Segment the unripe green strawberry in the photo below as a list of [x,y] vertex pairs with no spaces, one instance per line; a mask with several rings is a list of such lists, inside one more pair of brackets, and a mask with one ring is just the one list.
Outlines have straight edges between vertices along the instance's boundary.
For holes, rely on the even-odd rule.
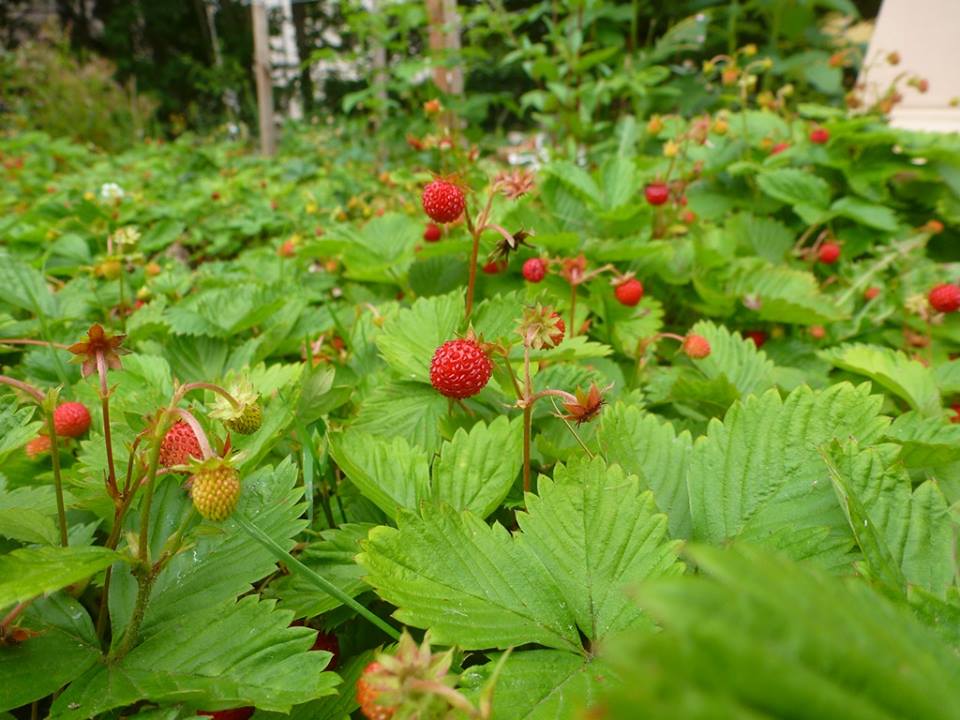
[[190,494],[194,505],[201,516],[210,521],[221,521],[227,518],[236,507],[240,492],[240,482],[238,472],[221,458],[214,458],[197,466],[190,480],[191,484]]
[[224,421],[224,425],[230,430],[239,434],[246,435],[254,433],[261,427],[263,416],[262,409],[259,403],[255,402],[251,404],[245,405],[240,416],[235,418]]
[[256,432],[261,427],[263,414],[259,401],[259,396],[248,379],[241,377],[229,385],[229,392],[236,404],[221,395],[217,396],[213,410],[209,413],[210,417],[220,420],[230,430],[239,434],[247,435]]

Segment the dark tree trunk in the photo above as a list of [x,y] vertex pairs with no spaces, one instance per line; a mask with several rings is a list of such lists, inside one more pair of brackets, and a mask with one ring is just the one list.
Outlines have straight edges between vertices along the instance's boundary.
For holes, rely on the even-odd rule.
[[305,3],[293,3],[292,8],[292,14],[295,30],[295,39],[301,64],[300,73],[300,88],[303,106],[305,115],[309,115],[313,109],[314,89],[312,78],[310,74],[310,66],[309,59],[312,48],[307,36],[306,24],[307,12]]

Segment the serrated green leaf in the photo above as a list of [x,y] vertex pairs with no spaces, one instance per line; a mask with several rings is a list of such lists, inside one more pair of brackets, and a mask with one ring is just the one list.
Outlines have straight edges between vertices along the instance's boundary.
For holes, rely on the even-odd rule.
[[769,264],[758,259],[739,260],[734,269],[728,291],[741,298],[750,296],[760,301],[755,313],[758,320],[764,320],[809,325],[832,322],[846,317],[844,311],[836,306],[832,300],[821,292],[817,280],[811,273]]
[[718,543],[740,536],[762,541],[764,537],[789,528],[795,531],[824,526],[844,536],[848,532],[846,520],[836,503],[827,469],[817,449],[833,438],[858,437],[864,444],[877,438],[887,423],[879,413],[882,398],[869,395],[869,387],[841,383],[819,393],[802,386],[783,400],[774,390],[733,405],[723,421],[712,420],[706,435],[695,442],[688,478],[693,538]]
[[434,466],[430,486],[429,498],[439,503],[445,503],[458,510],[469,510],[484,519],[498,507],[510,490],[520,471],[522,464],[522,427],[518,418],[512,422],[505,416],[501,416],[488,425],[479,421],[468,431],[458,429],[451,442],[442,444],[439,460]]
[[[522,652],[514,652],[506,661],[497,680],[493,696],[493,720],[558,720],[576,715],[579,709],[596,701],[600,688],[611,681],[611,672],[601,659],[587,659],[575,654],[553,650],[534,650]],[[476,702],[484,685],[488,682],[500,657],[493,654],[489,663],[469,668],[461,675],[460,688]]]
[[121,554],[101,547],[61,547],[45,546],[18,549],[0,557],[0,608],[60,589],[75,582],[85,579],[102,570],[114,562],[125,560]]
[[789,205],[808,205],[824,209],[828,206],[830,197],[830,186],[824,179],[798,169],[788,168],[773,170],[767,170],[757,175],[757,185],[766,194]]
[[329,653],[310,651],[316,632],[304,627],[289,627],[291,613],[274,610],[272,602],[262,602],[252,595],[237,602],[230,601],[174,617],[156,627],[119,662],[95,667],[76,680],[55,701],[50,714],[64,720],[82,720],[140,700],[193,702],[212,709],[250,705],[267,710],[288,711],[290,707],[333,692],[339,679],[335,674],[322,672],[330,657]]
[[960,426],[949,424],[937,417],[928,417],[912,411],[899,415],[884,433],[885,438],[901,444],[901,458],[908,467],[926,467],[942,465],[960,460]]
[[464,314],[464,298],[461,292],[419,299],[410,308],[402,310],[385,324],[382,332],[377,336],[376,343],[385,361],[405,380],[429,382],[429,366],[435,350],[444,342],[454,339]]
[[16,708],[49,695],[80,675],[100,659],[101,655],[93,624],[87,612],[74,598],[62,593],[37,600],[26,610],[19,623],[22,627],[38,634],[18,645],[0,646],[0,677],[4,678],[0,691],[0,711]]
[[529,643],[580,653],[581,645],[572,614],[561,593],[526,545],[519,544],[499,523],[490,528],[481,519],[466,511],[458,513],[448,506],[440,506],[421,518],[402,516],[397,529],[383,526],[371,530],[358,561],[368,572],[367,580],[383,598],[399,607],[394,614],[401,622],[418,627],[430,627],[434,642],[457,645],[465,649],[504,648]]
[[925,415],[935,416],[941,413],[941,399],[931,370],[918,361],[908,358],[904,353],[888,348],[857,343],[844,345],[819,352],[819,357],[844,370],[866,376],[908,403],[911,408]]
[[690,515],[686,479],[693,443],[689,432],[677,433],[673,425],[645,412],[640,408],[618,403],[605,411],[602,425],[598,432],[598,442],[604,457],[611,464],[618,464],[628,472],[639,476],[652,489],[658,509],[668,516],[671,537],[686,538],[690,533]]
[[942,599],[955,580],[954,535],[946,502],[933,480],[928,480],[911,492],[911,482],[905,468],[896,461],[899,450],[894,444],[862,448],[854,441],[832,448],[831,457],[836,472],[831,473],[845,507],[852,529],[870,565],[870,570],[900,592],[905,593],[907,583],[918,586]]
[[[322,531],[322,541],[307,544],[298,556],[299,560],[334,584],[353,598],[371,588],[363,579],[364,571],[355,561],[355,556],[361,551],[360,543],[374,526],[370,524],[354,523],[344,523],[335,528]],[[294,610],[297,617],[313,617],[340,607],[341,602],[329,594],[318,592],[316,586],[296,574],[290,574],[271,583],[267,589],[267,594],[279,597],[282,607]]]
[[727,328],[708,321],[700,321],[690,329],[690,333],[700,335],[707,339],[710,345],[710,355],[695,362],[696,367],[707,379],[712,380],[722,377],[735,387],[741,397],[751,394],[758,394],[773,387],[773,375],[774,365],[754,343],[730,332]]
[[793,563],[784,557],[740,544],[726,550],[698,545],[688,552],[702,570],[699,574],[655,583],[642,588],[637,599],[659,622],[664,630],[627,640],[615,651],[615,670],[627,681],[613,685],[602,703],[610,718],[656,717],[764,719],[768,718],[872,720],[908,717],[917,720],[945,720],[955,718],[960,702],[960,662],[953,651],[907,613],[861,583],[841,582],[806,564]]
[[361,406],[360,411],[350,429],[366,432],[379,437],[400,437],[430,453],[439,449],[441,439],[438,422],[449,412],[449,401],[430,386],[419,383],[389,382],[378,385]]
[[328,438],[331,455],[347,477],[362,493],[390,517],[396,517],[400,510],[416,510],[419,498],[427,496],[429,485],[429,466],[426,452],[415,446],[411,447],[401,436],[389,440],[352,429],[340,433],[330,434]]
[[627,475],[617,466],[607,467],[601,458],[566,466],[557,466],[553,481],[542,475],[538,480],[539,496],[527,494],[527,512],[517,513],[517,521],[523,533],[519,540],[538,558],[566,599],[580,631],[594,642],[625,628],[636,626],[644,621],[640,609],[630,601],[627,590],[650,578],[683,573],[683,564],[676,561],[680,543],[667,540],[667,518],[658,512],[651,493],[645,489],[636,476]]
[[831,211],[836,214],[850,219],[872,228],[888,232],[895,232],[898,227],[895,213],[888,207],[867,202],[853,196],[846,196],[835,201],[831,207]]

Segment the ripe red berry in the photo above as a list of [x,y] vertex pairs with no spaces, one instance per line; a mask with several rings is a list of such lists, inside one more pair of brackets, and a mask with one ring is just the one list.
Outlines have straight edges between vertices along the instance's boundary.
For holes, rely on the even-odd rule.
[[697,217],[696,213],[691,210],[685,210],[680,216],[683,223],[688,225],[692,224],[696,221]]
[[444,343],[436,349],[431,362],[430,371],[430,381],[434,388],[447,397],[460,399],[470,397],[477,394],[487,385],[492,373],[493,365],[483,348],[474,339],[455,339]]
[[356,695],[362,714],[369,720],[390,720],[396,709],[376,702],[381,692],[370,685],[368,677],[380,670],[380,663],[372,662],[367,665],[356,684]]
[[767,332],[760,330],[749,330],[744,332],[743,331],[743,336],[747,339],[752,341],[759,350],[764,345],[768,338]]
[[659,206],[667,202],[669,195],[669,188],[664,182],[655,182],[648,184],[645,188],[645,196],[647,201],[650,205]]
[[434,180],[424,188],[421,199],[424,210],[431,219],[439,223],[449,223],[460,217],[464,210],[466,203],[464,193],[456,184],[443,180]]
[[809,135],[810,141],[816,144],[826,144],[830,138],[830,133],[826,128],[818,127],[812,130]]
[[781,142],[774,145],[771,149],[769,154],[772,156],[776,155],[786,150],[790,147],[789,143],[785,142]]
[[695,334],[688,334],[685,338],[682,345],[682,351],[689,357],[693,359],[703,359],[710,355],[711,351],[710,345],[707,339],[702,336]]
[[316,639],[311,649],[313,651],[325,651],[330,652],[332,656],[325,670],[329,671],[335,669],[337,665],[340,652],[339,640],[335,634],[319,631]]
[[197,712],[197,716],[205,716],[213,718],[216,720],[247,720],[252,717],[255,711],[255,707],[241,707],[226,710],[216,711],[209,711],[201,710]]
[[54,425],[57,435],[64,437],[78,437],[87,432],[91,423],[91,417],[88,410],[83,404],[76,402],[67,402],[58,406],[54,412]]
[[936,286],[929,292],[928,299],[931,306],[939,312],[946,313],[956,312],[960,307],[960,287],[950,283],[944,283]]
[[824,327],[820,325],[814,325],[809,328],[809,333],[812,338],[816,340],[822,340],[826,335],[826,331]]
[[276,253],[281,257],[286,258],[294,257],[296,254],[296,244],[292,239],[288,239],[281,244]]
[[186,465],[191,458],[202,458],[202,453],[198,440],[191,427],[185,422],[181,420],[176,422],[167,432],[161,444],[160,455],[160,464],[166,467],[177,465]]
[[494,275],[503,272],[507,267],[507,262],[503,260],[495,260],[487,263],[482,266],[482,271],[486,274]]
[[39,435],[27,443],[25,447],[25,452],[29,458],[34,459],[50,451],[52,447],[52,443],[49,436],[43,435]]
[[220,193],[217,191],[215,191],[211,193],[211,199],[214,201],[218,201],[221,197]]
[[428,223],[423,234],[423,239],[428,242],[438,242],[441,238],[442,232],[440,227],[433,223]]
[[530,258],[523,263],[522,270],[522,274],[527,281],[534,283],[538,283],[542,281],[546,274],[547,270],[547,264],[542,258]]
[[630,278],[616,285],[614,293],[616,298],[623,306],[634,307],[639,303],[643,296],[644,290],[642,283],[637,278]]
[[876,298],[880,293],[880,289],[875,286],[869,286],[864,292],[864,296],[867,301],[872,300]]
[[837,243],[831,242],[825,242],[818,248],[818,260],[825,264],[832,264],[836,263],[840,256],[841,252],[841,248]]

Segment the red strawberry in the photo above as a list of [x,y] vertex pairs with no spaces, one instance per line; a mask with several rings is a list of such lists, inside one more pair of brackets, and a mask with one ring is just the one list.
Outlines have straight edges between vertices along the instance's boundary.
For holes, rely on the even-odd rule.
[[394,714],[395,708],[382,705],[377,702],[380,692],[369,684],[368,676],[380,670],[380,663],[372,662],[366,666],[356,685],[356,696],[362,713],[369,720],[389,720]]
[[685,210],[681,215],[682,222],[688,225],[692,224],[696,221],[697,217],[696,213],[691,210]]
[[951,410],[955,413],[951,416],[950,421],[952,423],[960,423],[960,403],[951,403]]
[[332,656],[325,670],[332,670],[336,668],[340,651],[339,641],[335,634],[319,631],[317,637],[311,650],[316,651],[325,651],[330,652]]
[[296,244],[292,239],[288,239],[281,244],[276,253],[281,257],[288,258],[296,256]]
[[864,292],[864,296],[867,301],[872,300],[877,297],[880,293],[880,289],[874,286],[869,286]]
[[221,196],[219,192],[215,191],[211,193],[211,198],[214,202],[219,200]]
[[939,312],[946,313],[956,312],[960,307],[960,287],[950,283],[944,283],[938,285],[931,289],[928,296],[928,300],[931,306]]
[[825,264],[832,264],[836,263],[840,256],[841,252],[841,248],[837,243],[831,242],[825,242],[818,248],[818,260]]
[[654,182],[649,184],[645,188],[645,196],[647,201],[650,205],[659,206],[664,204],[668,200],[669,194],[669,188],[664,182]]
[[255,713],[255,708],[251,707],[242,707],[232,709],[217,711],[209,711],[201,710],[197,712],[197,716],[206,716],[220,720],[248,720]]
[[635,278],[629,278],[615,286],[615,297],[621,304],[629,307],[633,307],[637,305],[643,297],[644,289],[642,283]]
[[486,274],[494,275],[503,272],[507,267],[507,262],[504,260],[495,260],[487,263],[482,266],[482,271]]
[[492,363],[479,343],[471,338],[447,341],[437,348],[432,359],[430,369],[430,381],[434,388],[447,397],[460,399],[470,397],[480,392],[488,384],[493,368]]
[[532,283],[538,283],[542,281],[546,274],[547,270],[547,264],[542,258],[530,258],[524,262],[522,269],[522,273],[525,279]]
[[466,203],[464,194],[460,187],[448,181],[438,179],[430,183],[424,188],[421,199],[424,210],[431,219],[439,223],[448,223],[458,219],[464,211]]
[[52,445],[49,436],[43,435],[39,435],[28,442],[25,447],[25,452],[29,458],[34,459],[45,453],[50,452]]
[[186,465],[191,457],[199,459],[203,456],[198,440],[191,427],[185,422],[181,420],[176,422],[167,432],[161,444],[160,455],[160,464],[166,467],[177,465]]
[[688,334],[684,340],[682,346],[682,351],[689,357],[693,359],[703,359],[710,355],[711,351],[710,345],[707,339],[702,336],[695,334]]
[[776,155],[786,150],[790,147],[789,143],[785,142],[781,142],[774,145],[771,149],[769,154],[772,156]]
[[745,338],[752,341],[758,349],[764,345],[768,338],[767,333],[761,330],[750,330],[743,333]]
[[438,242],[441,238],[442,232],[440,227],[433,223],[427,223],[423,236],[424,240],[428,242]]
[[812,338],[816,340],[822,340],[826,335],[826,331],[824,327],[820,325],[814,325],[809,328],[809,333]]
[[819,144],[826,144],[830,138],[830,134],[828,130],[821,127],[817,127],[812,130],[809,135],[809,138],[812,143]]
[[54,412],[54,424],[57,436],[77,438],[87,432],[91,423],[91,417],[88,410],[83,404],[76,402],[67,402],[58,406]]

